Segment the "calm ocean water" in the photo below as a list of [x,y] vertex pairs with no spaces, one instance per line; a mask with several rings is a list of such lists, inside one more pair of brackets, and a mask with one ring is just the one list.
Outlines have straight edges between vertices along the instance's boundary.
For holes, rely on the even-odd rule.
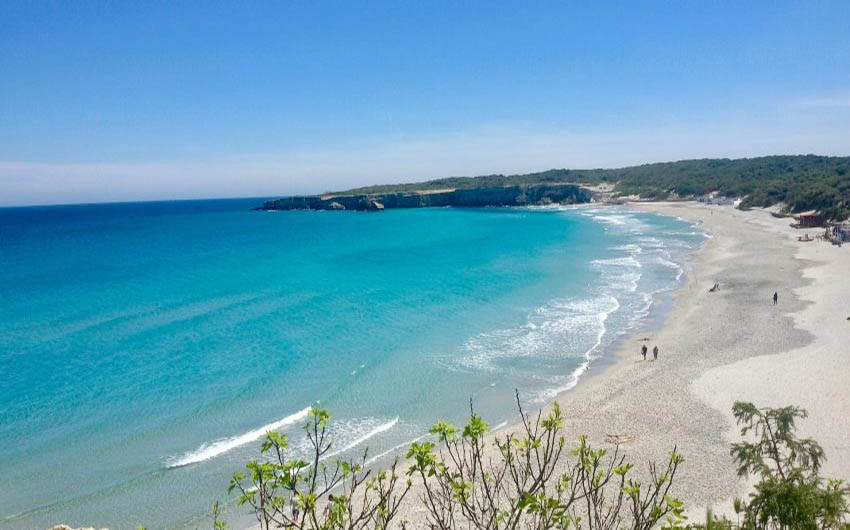
[[588,360],[609,353],[615,340],[653,312],[652,300],[681,282],[683,257],[704,240],[695,227],[678,220],[611,207],[552,210],[492,209],[424,209],[366,214],[351,212],[252,212],[259,200],[202,201],[0,209],[0,528],[43,528],[60,522],[111,528],[200,526],[211,502],[225,499],[228,476],[256,453],[265,428],[289,431],[296,449],[305,445],[299,430],[304,411],[317,402],[333,411],[337,450],[346,456],[365,450],[376,456],[422,435],[437,419],[464,420],[470,396],[492,426],[514,418],[514,388],[532,408],[574,385]]

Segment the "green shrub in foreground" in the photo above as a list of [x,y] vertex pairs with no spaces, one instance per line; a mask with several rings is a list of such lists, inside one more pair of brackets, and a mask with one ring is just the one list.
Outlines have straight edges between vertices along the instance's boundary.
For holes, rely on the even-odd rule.
[[[760,478],[748,500],[735,499],[735,522],[708,512],[703,524],[687,524],[682,503],[672,495],[673,483],[683,459],[674,449],[663,467],[650,462],[643,482],[637,479],[617,444],[610,450],[592,448],[583,435],[569,448],[564,437],[564,420],[557,402],[546,415],[527,416],[517,401],[522,422],[520,433],[489,437],[489,425],[470,408],[470,417],[463,429],[442,421],[429,429],[435,440],[413,443],[406,454],[406,473],[397,457],[386,471],[368,468],[365,452],[359,459],[330,461],[332,442],[328,437],[329,411],[313,408],[305,428],[312,449],[309,461],[290,457],[286,435],[269,431],[260,451],[265,459],[248,462],[245,472],[235,473],[228,489],[237,493],[237,505],[250,507],[262,530],[281,528],[292,530],[385,530],[394,526],[405,529],[408,521],[400,520],[402,505],[408,502],[426,527],[435,530],[649,530],[653,528],[705,530],[850,530],[850,491],[843,482],[821,478],[818,473],[826,455],[814,440],[797,438],[795,420],[806,417],[806,411],[795,407],[763,408],[737,401],[732,409],[744,439],[730,449],[741,477],[754,475]],[[226,528],[217,502],[213,509],[215,530]],[[416,484],[419,498],[408,495]]]
[[[365,452],[358,460],[325,461],[333,446],[326,433],[331,416],[327,410],[312,409],[305,429],[312,447],[310,461],[289,457],[287,436],[271,431],[262,446],[263,461],[250,461],[245,471],[234,474],[229,491],[238,493],[237,505],[248,505],[263,530],[276,527],[297,530],[384,530],[394,525],[403,528],[408,523],[398,520],[400,509],[415,483],[419,486],[419,505],[413,506],[434,530],[451,530],[462,527],[479,530],[548,529],[648,530],[662,523],[665,528],[683,528],[683,504],[670,494],[674,479],[683,459],[674,449],[665,465],[659,468],[650,462],[646,482],[633,478],[632,467],[616,445],[612,451],[592,448],[582,436],[574,447],[567,448],[562,413],[556,403],[545,417],[540,412],[534,418],[521,411],[522,433],[489,438],[489,425],[471,409],[468,422],[462,429],[441,421],[429,430],[436,440],[412,444],[408,452],[406,477],[399,469],[399,460],[395,459],[388,470],[368,469]],[[494,444],[493,451],[485,450],[488,443]]]
[[714,518],[709,512],[705,528],[755,530],[815,530],[850,529],[847,518],[850,514],[850,491],[842,481],[826,479],[819,476],[820,467],[825,460],[824,450],[813,439],[796,437],[796,420],[808,417],[804,409],[791,406],[780,408],[758,408],[751,403],[736,402],[733,407],[733,414],[741,428],[742,441],[732,445],[731,453],[738,467],[738,474],[742,477],[754,475],[760,478],[748,501],[735,500],[735,508],[740,520],[734,524],[728,520]]

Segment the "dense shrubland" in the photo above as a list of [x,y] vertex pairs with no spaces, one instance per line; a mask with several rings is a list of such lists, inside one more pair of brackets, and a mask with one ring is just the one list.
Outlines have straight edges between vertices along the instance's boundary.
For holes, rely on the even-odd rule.
[[[286,435],[269,431],[261,448],[261,459],[251,461],[231,479],[229,492],[235,492],[237,506],[248,507],[261,529],[282,528],[293,530],[382,530],[415,526],[435,530],[580,530],[718,529],[727,530],[850,530],[850,491],[844,483],[818,476],[826,455],[816,441],[796,437],[796,420],[806,416],[806,411],[795,407],[771,409],[738,402],[732,411],[741,429],[742,441],[732,445],[731,451],[740,475],[759,478],[748,500],[736,500],[734,520],[707,513],[704,521],[687,521],[682,503],[674,495],[677,472],[685,459],[674,449],[660,467],[651,461],[642,472],[637,472],[618,446],[594,449],[582,435],[573,442],[566,441],[562,412],[555,403],[548,412],[529,415],[520,410],[522,426],[518,434],[491,435],[487,423],[470,408],[470,419],[462,428],[440,421],[429,430],[433,440],[412,443],[403,461],[397,458],[385,469],[368,468],[366,452],[357,459],[329,461],[332,444],[327,431],[332,416],[324,409],[313,409],[305,428],[312,449],[308,460],[291,456]],[[221,519],[221,504],[213,505],[214,528],[220,530],[228,526]],[[404,516],[415,512],[412,522]]]
[[850,157],[805,156],[774,156],[744,159],[702,159],[650,164],[614,169],[598,169],[580,170],[558,169],[521,175],[491,175],[476,177],[453,177],[418,183],[367,187],[350,191],[358,193],[382,193],[453,188],[471,188],[558,182],[593,184],[608,183],[615,184],[615,192],[620,195],[639,195],[644,198],[666,199],[672,194],[684,197],[700,196],[715,191],[727,196],[744,198],[742,206],[766,207],[781,203],[791,212],[818,210],[833,219],[844,219],[850,215]]

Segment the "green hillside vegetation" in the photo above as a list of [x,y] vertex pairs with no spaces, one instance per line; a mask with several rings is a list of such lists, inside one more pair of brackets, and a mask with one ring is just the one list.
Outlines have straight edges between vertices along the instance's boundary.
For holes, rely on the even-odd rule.
[[452,188],[457,189],[550,183],[573,183],[593,185],[604,183],[615,184],[614,193],[620,196],[637,195],[646,199],[666,199],[673,195],[686,198],[704,195],[712,192],[743,199],[741,207],[766,207],[781,203],[787,212],[818,210],[832,220],[842,220],[850,216],[850,157],[833,157],[810,155],[794,156],[774,156],[739,159],[703,159],[649,164],[615,169],[556,169],[520,175],[489,175],[474,177],[453,177],[408,184],[370,186],[347,191],[346,193],[376,194],[436,190]]

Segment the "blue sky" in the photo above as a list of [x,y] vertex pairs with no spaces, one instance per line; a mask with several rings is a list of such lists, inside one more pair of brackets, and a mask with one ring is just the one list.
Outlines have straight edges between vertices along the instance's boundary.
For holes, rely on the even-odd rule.
[[5,2],[0,3],[0,205],[194,197],[257,196],[323,191],[356,185],[497,172],[512,173],[559,167],[610,167],[681,158],[798,153],[850,155],[850,2],[362,2]]

